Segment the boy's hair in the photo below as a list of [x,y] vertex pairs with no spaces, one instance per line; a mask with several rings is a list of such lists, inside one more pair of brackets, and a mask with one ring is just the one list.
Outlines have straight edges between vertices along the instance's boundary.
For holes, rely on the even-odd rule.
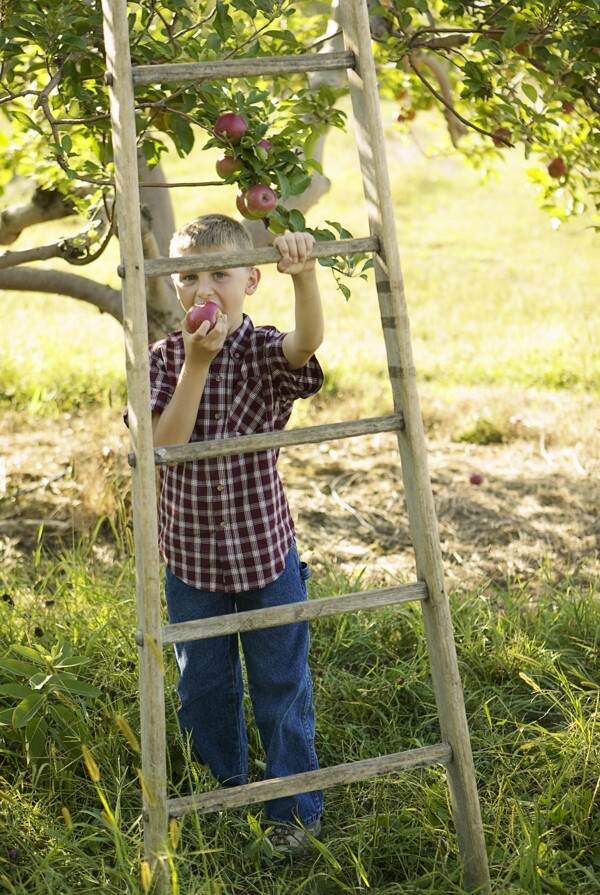
[[242,250],[253,249],[253,240],[245,227],[233,218],[220,214],[207,214],[201,216],[185,225],[173,235],[169,248],[170,257],[176,256],[183,252],[209,248],[214,249],[228,249],[232,248]]

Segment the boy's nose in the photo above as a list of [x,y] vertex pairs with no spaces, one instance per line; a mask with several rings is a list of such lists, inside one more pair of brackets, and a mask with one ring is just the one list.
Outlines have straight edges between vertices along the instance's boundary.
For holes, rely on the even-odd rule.
[[200,297],[205,297],[212,294],[212,284],[209,278],[200,276],[197,281],[196,288],[196,295]]

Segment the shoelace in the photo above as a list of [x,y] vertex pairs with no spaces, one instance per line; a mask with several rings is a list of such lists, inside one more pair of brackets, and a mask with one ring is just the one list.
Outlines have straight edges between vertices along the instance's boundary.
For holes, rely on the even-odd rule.
[[282,827],[278,828],[275,828],[269,836],[269,839],[273,846],[284,845],[291,845],[298,841],[297,838],[297,834],[303,832],[299,830],[295,831]]

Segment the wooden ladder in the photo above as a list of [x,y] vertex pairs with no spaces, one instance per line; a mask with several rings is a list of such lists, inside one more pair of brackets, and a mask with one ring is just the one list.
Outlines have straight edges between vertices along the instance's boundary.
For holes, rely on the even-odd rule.
[[[162,882],[169,818],[191,810],[204,813],[441,763],[446,769],[466,889],[488,891],[489,873],[475,775],[444,574],[413,360],[372,49],[366,0],[345,0],[339,5],[345,50],[340,52],[257,58],[195,64],[131,65],[126,0],[103,0],[108,82],[110,90],[124,310],[124,328],[130,420],[133,510],[140,673],[142,778],[145,854]],[[189,83],[207,79],[277,75],[320,70],[347,70],[370,232],[367,238],[317,243],[314,257],[373,252],[375,275],[395,411],[383,417],[173,447],[153,448],[149,391],[148,331],[146,317],[145,278],[185,270],[185,259],[143,260],[134,109],[135,84]],[[415,601],[421,603],[433,685],[439,717],[441,741],[434,745],[281,778],[174,799],[167,799],[166,736],[163,645],[189,639],[197,639]],[[155,465],[379,433],[397,433],[410,531],[416,557],[416,583],[314,600],[300,604],[175,625],[162,625],[155,483]],[[278,261],[277,249],[268,248],[193,258],[194,269],[259,265]]]

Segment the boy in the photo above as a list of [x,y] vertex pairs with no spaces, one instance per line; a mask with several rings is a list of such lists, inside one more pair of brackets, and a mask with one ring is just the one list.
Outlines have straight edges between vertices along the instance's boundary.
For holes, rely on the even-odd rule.
[[[277,269],[291,276],[295,295],[295,328],[285,334],[270,326],[255,327],[243,310],[246,296],[254,294],[261,278],[258,268],[237,268],[172,275],[183,311],[210,300],[223,312],[210,332],[207,320],[192,334],[183,319],[181,329],[150,347],[150,358],[154,443],[160,446],[284,429],[295,401],[318,392],[324,377],[314,353],[323,340],[324,324],[314,260],[308,258],[314,241],[308,233],[287,233],[274,241],[282,256]],[[276,466],[278,451],[268,451],[193,461],[161,469],[160,510],[160,547],[166,563],[166,600],[171,623],[306,600],[307,565],[299,561],[291,515]],[[266,756],[266,778],[284,776],[319,768],[314,743],[314,716],[311,675],[308,666],[308,622],[233,635],[177,644],[175,650],[179,668],[180,726],[190,736],[195,758],[208,766],[221,785],[240,785],[247,781],[248,755],[239,646],[241,639],[254,715]],[[322,791],[267,801],[264,812],[273,829],[269,837],[276,855],[287,858],[303,852],[321,829]],[[171,240],[171,257],[252,248],[251,238],[241,223],[222,215],[204,215],[181,229]]]

